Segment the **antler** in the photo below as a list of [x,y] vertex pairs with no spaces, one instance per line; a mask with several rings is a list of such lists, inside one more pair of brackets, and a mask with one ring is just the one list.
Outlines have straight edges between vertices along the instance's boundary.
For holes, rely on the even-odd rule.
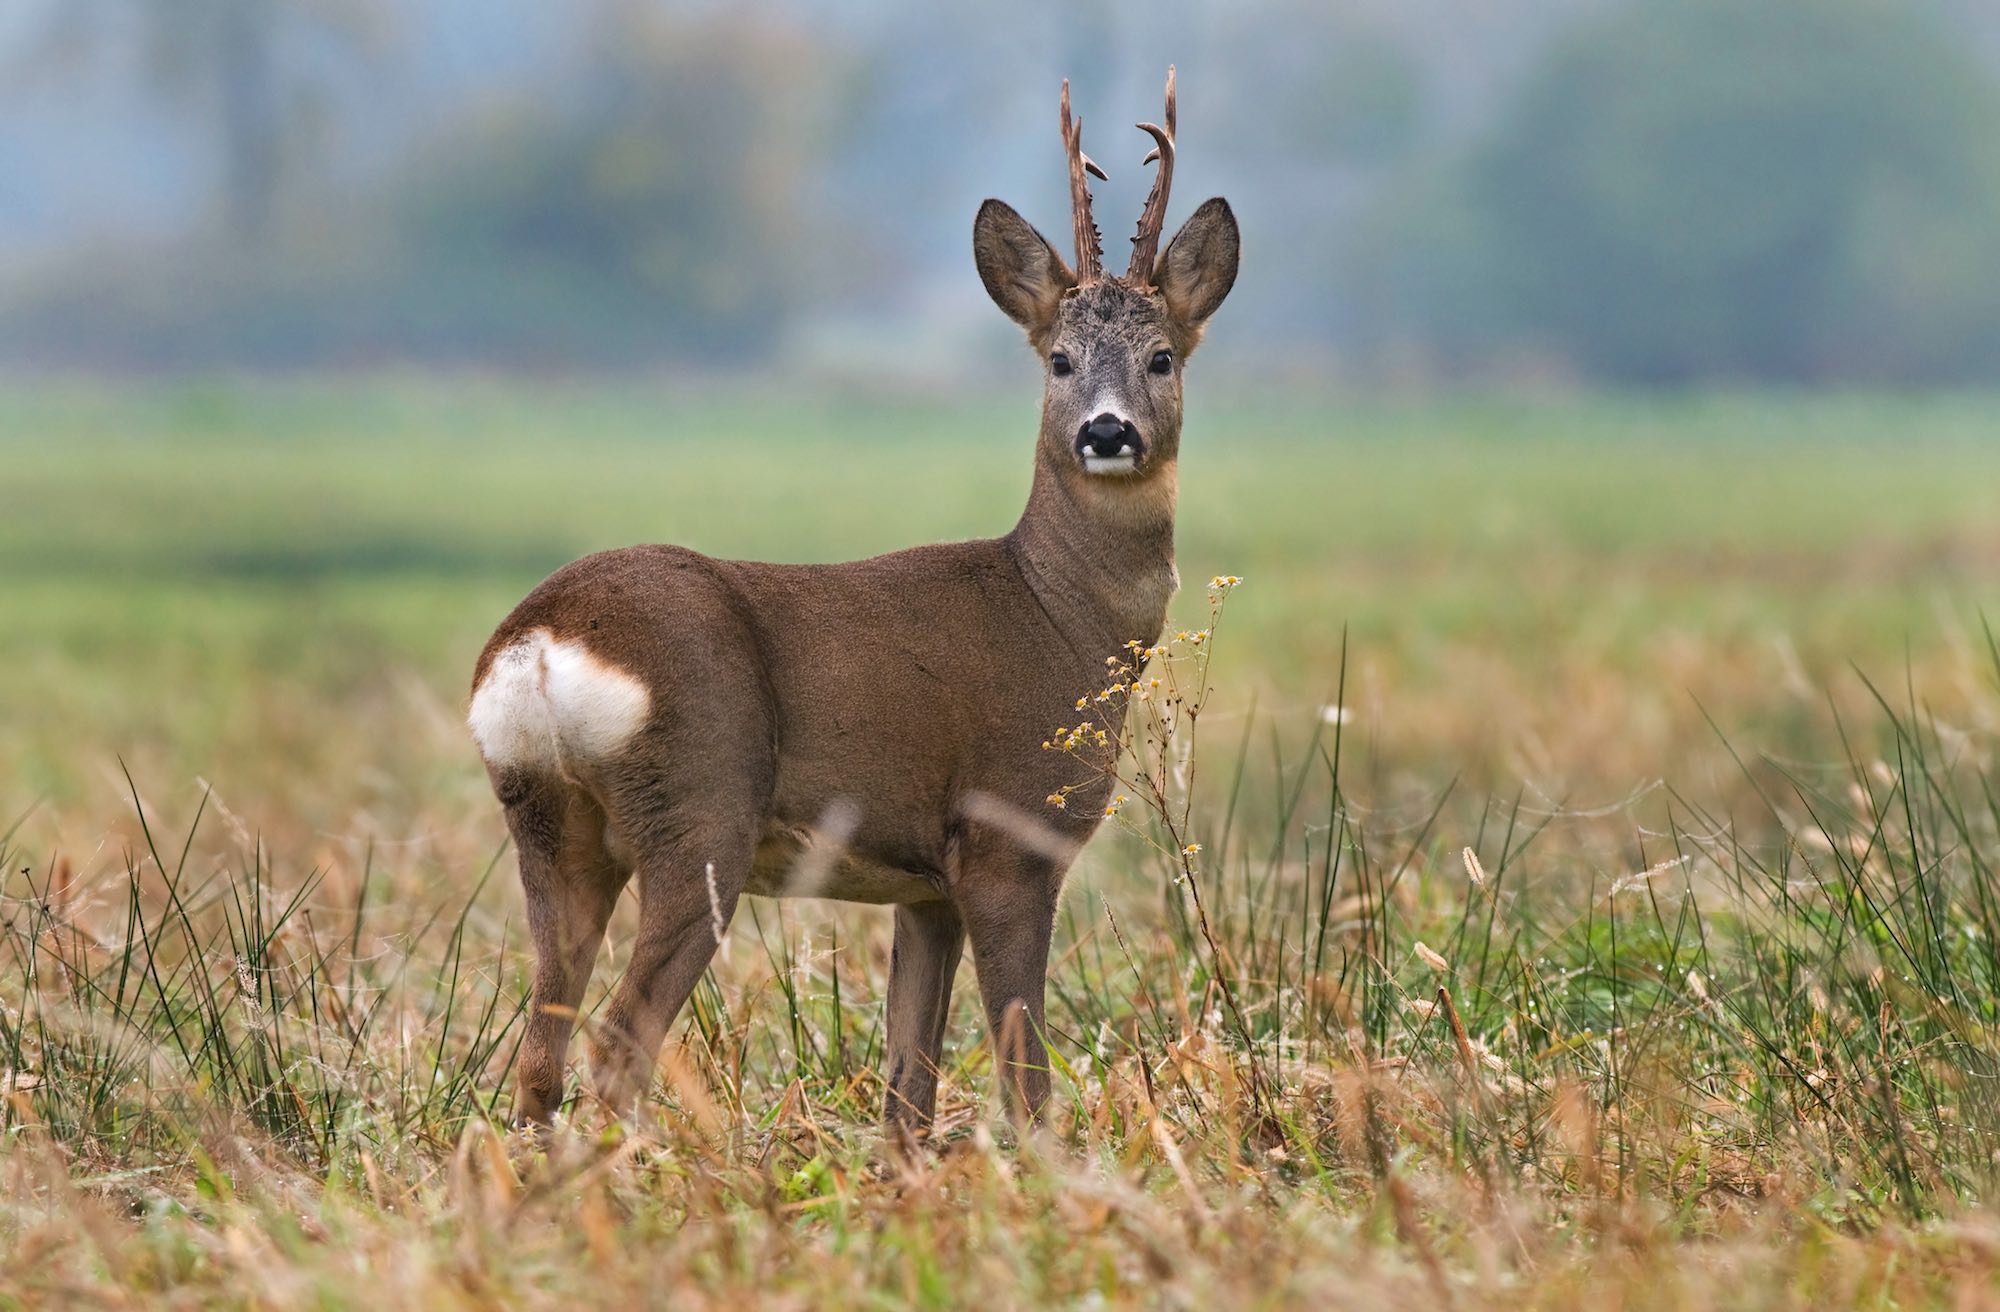
[[1107,177],[1104,171],[1080,149],[1082,122],[1080,116],[1072,120],[1068,80],[1064,80],[1061,99],[1061,125],[1068,161],[1075,241],[1078,263],[1076,273],[1081,284],[1102,278],[1101,237],[1092,217],[1091,198],[1086,173],[1102,180]]
[[1159,160],[1159,168],[1140,217],[1137,232],[1132,239],[1133,251],[1125,281],[1136,286],[1150,286],[1164,222],[1174,163],[1177,113],[1174,67],[1170,65],[1165,84],[1165,129],[1151,122],[1137,124],[1138,128],[1152,136],[1156,145],[1141,164]]

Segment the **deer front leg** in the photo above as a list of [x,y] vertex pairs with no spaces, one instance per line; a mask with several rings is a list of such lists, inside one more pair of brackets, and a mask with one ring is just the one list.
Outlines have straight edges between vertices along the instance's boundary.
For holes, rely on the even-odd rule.
[[887,1006],[887,1077],[883,1116],[885,1131],[895,1147],[907,1149],[932,1122],[935,1106],[938,1069],[954,977],[964,943],[964,926],[957,909],[945,901],[897,906]]
[[630,963],[609,1005],[592,1051],[593,1078],[600,1097],[620,1115],[630,1112],[647,1087],[660,1046],[671,1025],[710,962],[733,915],[750,867],[751,847],[746,837],[710,830],[687,835],[660,851],[642,855],[638,867],[641,922]]
[[964,855],[961,876],[953,892],[965,923],[992,1038],[996,1069],[1010,1114],[1018,1124],[1038,1119],[1050,1089],[1044,1014],[1047,964],[1061,871],[1046,859],[991,842]]

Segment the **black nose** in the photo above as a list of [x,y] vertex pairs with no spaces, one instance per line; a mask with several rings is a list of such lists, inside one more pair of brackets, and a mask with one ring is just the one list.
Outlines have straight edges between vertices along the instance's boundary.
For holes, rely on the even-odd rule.
[[1142,444],[1137,431],[1129,422],[1107,412],[1099,414],[1084,424],[1078,433],[1076,445],[1080,454],[1108,457],[1126,453],[1137,454]]

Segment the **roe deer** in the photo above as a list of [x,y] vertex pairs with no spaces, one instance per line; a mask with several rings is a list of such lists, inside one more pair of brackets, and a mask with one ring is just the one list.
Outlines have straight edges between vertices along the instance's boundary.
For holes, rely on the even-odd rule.
[[[1082,152],[1065,82],[1061,105],[1078,259],[1076,269],[1007,204],[987,199],[974,221],[974,260],[987,291],[1045,359],[1045,394],[1030,497],[1017,526],[1003,538],[922,546],[848,564],[794,565],[716,560],[676,546],[645,545],[588,556],[551,575],[499,626],[477,661],[468,719],[516,845],[537,964],[519,1074],[518,1119],[544,1123],[561,1103],[571,1027],[616,899],[636,875],[640,917],[637,941],[591,1045],[596,1090],[622,1112],[646,1089],[661,1041],[710,960],[742,894],[828,897],[896,906],[888,1000],[885,1129],[905,1143],[929,1127],[954,971],[969,938],[1002,1086],[1015,1116],[1032,1119],[1049,1093],[1043,1041],[1045,973],[1059,890],[1073,854],[1103,818],[1102,787],[1077,790],[1061,811],[1044,800],[1078,775],[1076,760],[1040,746],[1131,640],[1153,641],[1178,583],[1172,552],[1184,364],[1236,277],[1240,235],[1227,202],[1209,199],[1158,254],[1174,161],[1175,93],[1169,69],[1164,127],[1145,123],[1159,165],[1124,277],[1106,277],[1085,172],[1105,176]],[[803,888],[787,875],[815,852],[825,868]]]

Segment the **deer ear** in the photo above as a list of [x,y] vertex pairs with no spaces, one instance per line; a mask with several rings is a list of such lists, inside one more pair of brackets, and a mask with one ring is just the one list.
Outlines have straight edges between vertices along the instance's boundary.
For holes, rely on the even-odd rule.
[[1170,315],[1188,329],[1197,330],[1219,307],[1233,286],[1238,270],[1240,241],[1238,225],[1226,200],[1217,196],[1203,203],[1182,226],[1156,264],[1152,280],[1163,295]]
[[1002,311],[1024,328],[1038,347],[1054,325],[1061,296],[1076,285],[1076,277],[1050,243],[1012,208],[997,199],[987,199],[979,209],[974,225],[973,246],[976,266],[986,290]]

